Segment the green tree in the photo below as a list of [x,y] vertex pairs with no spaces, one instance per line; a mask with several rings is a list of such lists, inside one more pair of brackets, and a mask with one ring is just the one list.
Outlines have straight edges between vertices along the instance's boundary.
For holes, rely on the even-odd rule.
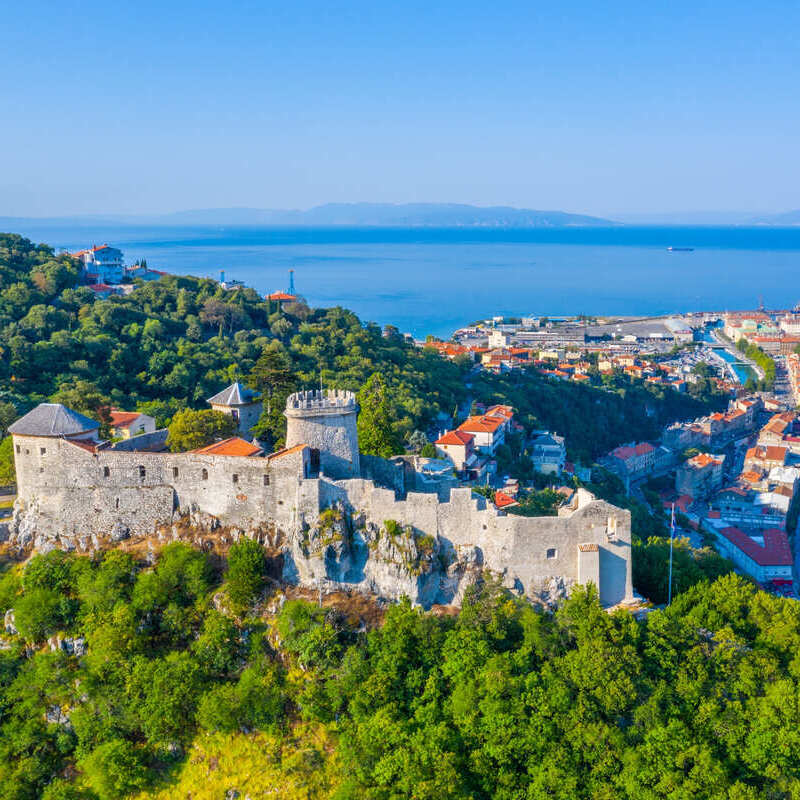
[[0,443],[0,486],[5,486],[13,484],[16,482],[15,464],[13,450],[13,442],[11,436],[6,436]]
[[0,439],[6,436],[8,427],[16,420],[19,415],[15,405],[9,402],[0,401]]
[[373,373],[358,393],[359,413],[357,424],[360,450],[366,454],[388,457],[403,452],[402,440],[393,427],[391,411],[386,383],[380,373]]
[[236,430],[236,424],[232,417],[219,411],[209,409],[199,410],[185,409],[176,413],[172,419],[168,429],[167,443],[173,453],[196,449],[207,445],[218,439],[233,436]]
[[117,738],[103,743],[83,759],[79,765],[84,772],[87,782],[102,800],[117,800],[144,788],[148,782],[148,771],[142,756],[142,751],[127,740]]
[[126,687],[131,711],[137,718],[148,741],[155,745],[189,741],[194,728],[194,715],[202,684],[202,678],[199,666],[188,652],[172,652],[162,658],[150,659],[138,655],[134,660]]
[[244,537],[238,542],[231,546],[228,556],[228,570],[226,576],[228,595],[235,610],[240,613],[246,609],[256,598],[264,587],[267,567],[266,555],[263,547],[259,542]]

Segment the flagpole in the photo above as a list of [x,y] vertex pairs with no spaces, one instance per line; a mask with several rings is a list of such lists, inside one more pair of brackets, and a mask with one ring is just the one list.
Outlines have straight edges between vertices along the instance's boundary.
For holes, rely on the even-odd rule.
[[675,506],[673,502],[671,512],[670,537],[669,577],[668,590],[668,607],[671,603],[672,583],[673,548],[673,542],[675,522]]

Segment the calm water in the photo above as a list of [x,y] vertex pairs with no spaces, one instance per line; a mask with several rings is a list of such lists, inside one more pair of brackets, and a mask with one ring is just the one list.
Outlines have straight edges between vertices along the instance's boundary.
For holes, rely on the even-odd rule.
[[[18,232],[68,250],[106,241],[123,249],[129,262],[145,257],[150,266],[172,272],[218,277],[220,269],[262,292],[287,289],[289,268],[294,268],[296,288],[313,306],[343,305],[356,311],[362,319],[391,324],[416,335],[446,335],[458,326],[493,315],[548,314],[659,314],[701,309],[754,308],[761,297],[769,307],[788,307],[800,300],[800,228],[638,227],[528,230],[352,229],[180,227],[60,227],[25,224]],[[690,253],[668,253],[669,245],[696,248]]]

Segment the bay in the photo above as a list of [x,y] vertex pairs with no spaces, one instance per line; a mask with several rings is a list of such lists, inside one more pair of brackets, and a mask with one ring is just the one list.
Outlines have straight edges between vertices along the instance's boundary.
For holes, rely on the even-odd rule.
[[[25,220],[14,231],[69,251],[105,241],[123,249],[128,263],[145,257],[151,267],[169,272],[218,278],[221,271],[263,293],[288,289],[288,271],[294,268],[296,290],[315,306],[345,306],[364,319],[395,326],[420,338],[430,333],[445,337],[461,325],[491,316],[590,314],[651,315],[689,311],[755,308],[761,299],[768,307],[787,308],[800,301],[800,228],[690,227],[641,227],[510,229],[482,228],[279,228],[198,226],[185,227],[85,224],[62,225]],[[695,248],[690,252],[668,252],[668,246]]]

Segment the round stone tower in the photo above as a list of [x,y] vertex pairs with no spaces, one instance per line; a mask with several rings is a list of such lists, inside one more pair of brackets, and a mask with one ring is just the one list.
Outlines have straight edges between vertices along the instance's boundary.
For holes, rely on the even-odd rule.
[[286,442],[287,448],[302,444],[308,445],[312,450],[312,468],[318,463],[320,469],[325,475],[335,479],[360,477],[360,469],[357,426],[357,402],[354,392],[343,390],[310,390],[291,394],[287,399],[285,414],[288,420]]

